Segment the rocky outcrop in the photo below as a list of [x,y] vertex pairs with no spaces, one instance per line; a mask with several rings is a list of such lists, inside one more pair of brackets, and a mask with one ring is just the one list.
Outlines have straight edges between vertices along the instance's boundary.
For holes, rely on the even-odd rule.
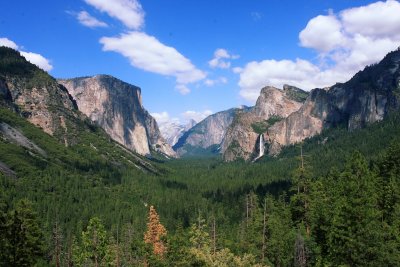
[[169,156],[175,156],[175,153],[167,142],[162,137],[156,122],[154,118],[143,108],[140,88],[127,83],[108,75],[99,75],[92,77],[86,77],[70,79],[61,79],[57,81],[65,87],[75,100],[80,111],[105,130],[110,137],[127,148],[142,155],[150,155],[151,149]]
[[400,107],[399,99],[400,95],[400,49],[390,53],[378,64],[367,67],[355,75],[352,79],[347,82],[342,84],[338,84],[326,89],[314,89],[302,107],[296,112],[292,114],[285,119],[271,127],[268,132],[268,141],[270,144],[270,149],[269,154],[273,155],[280,152],[280,147],[299,142],[307,138],[318,134],[324,129],[334,127],[340,124],[346,126],[350,131],[364,127],[369,124],[382,120],[393,110],[398,110]]
[[9,142],[16,144],[25,148],[44,157],[47,157],[47,153],[33,142],[30,140],[22,133],[18,130],[3,122],[0,122],[0,134],[3,138]]
[[175,151],[177,151],[178,155],[193,154],[197,154],[192,152],[195,151],[204,152],[207,150],[211,150],[208,152],[216,153],[219,147],[222,142],[225,135],[227,129],[232,122],[237,112],[241,109],[234,109],[236,108],[223,111],[219,112],[209,116],[184,133],[178,141],[173,147]]
[[57,83],[54,79],[45,72],[27,61],[16,51],[10,48],[0,47],[0,102],[22,115],[30,122],[43,129],[46,133],[56,136],[67,145],[73,141],[68,136],[67,132],[73,130],[68,128],[72,121],[79,117],[75,104],[65,88]]
[[[283,90],[268,86],[262,89],[259,97],[254,108],[248,111],[239,112],[233,122],[228,129],[221,148],[223,154],[224,160],[231,161],[240,158],[247,160],[253,159],[259,156],[258,152],[257,140],[260,140],[260,136],[267,132],[267,129],[279,121],[285,118],[299,109],[302,105],[301,101],[307,93],[300,89],[290,86],[285,86]],[[267,139],[263,136],[262,140]]]
[[[224,159],[228,161],[240,158],[247,160],[253,158],[258,152],[256,143],[261,133],[264,137],[269,155],[277,155],[283,146],[297,143],[320,133],[325,129],[343,125],[350,131],[364,127],[369,124],[382,120],[392,111],[400,109],[400,49],[388,54],[380,63],[367,67],[355,75],[352,79],[345,83],[340,83],[328,88],[312,90],[304,102],[300,104],[304,97],[304,91],[286,85],[283,91],[279,93],[269,87],[263,89],[255,107],[252,112],[241,114],[228,130],[223,147]],[[277,115],[281,118],[268,119]],[[297,101],[291,104],[288,99]],[[264,125],[260,118],[266,120]]]

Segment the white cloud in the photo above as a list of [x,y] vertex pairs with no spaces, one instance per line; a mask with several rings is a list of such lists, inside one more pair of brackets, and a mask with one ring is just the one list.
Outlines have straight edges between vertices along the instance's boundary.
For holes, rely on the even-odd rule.
[[228,81],[226,77],[220,77],[217,79],[206,79],[204,82],[205,85],[209,87],[211,87],[218,84],[226,84]]
[[49,71],[53,69],[53,67],[50,63],[48,59],[39,54],[30,52],[25,52],[21,51],[21,55],[25,57],[28,61],[36,65],[42,69],[46,71]]
[[138,30],[142,28],[144,24],[144,16],[145,14],[142,8],[140,3],[136,0],[84,0],[87,4],[91,5],[102,12],[106,13],[110,16],[117,19],[123,23],[127,27],[130,29]]
[[160,113],[151,113],[151,117],[152,115],[155,120],[156,118],[157,123],[160,124],[164,123],[169,122],[171,118],[169,116],[168,112],[164,111]]
[[165,111],[158,113],[151,113],[151,116],[157,121],[158,125],[162,127],[162,126],[171,124],[184,125],[188,123],[189,121],[193,120],[197,122],[197,123],[201,121],[210,115],[214,114],[211,110],[197,111],[189,110],[180,114],[180,118],[175,117],[171,117],[169,113]]
[[[41,55],[36,53],[29,52],[25,52],[20,50],[20,54],[28,61],[36,65],[40,68],[46,71],[49,71],[53,69],[53,67],[50,63],[50,61]],[[11,40],[7,38],[0,38],[0,46],[4,46],[9,47],[16,50],[19,50],[20,48],[16,43]]]
[[267,85],[281,87],[285,84],[291,84],[307,90],[319,87],[330,86],[337,82],[344,82],[351,78],[356,72],[371,64],[379,61],[389,52],[397,48],[400,43],[400,15],[400,2],[389,0],[385,2],[379,2],[356,8],[346,9],[337,14],[321,15],[311,19],[299,35],[301,45],[317,51],[319,60],[318,64],[303,59],[277,61],[270,59],[257,62],[250,62],[241,70],[235,67],[234,72],[241,74],[239,84],[241,88],[240,95],[248,101],[253,102],[257,99],[260,89]]
[[385,2],[380,1],[369,5],[356,8],[353,8],[342,11],[340,15],[343,25],[347,32],[354,34],[360,34],[366,36],[377,38],[393,38],[393,36],[399,39],[400,31],[400,2],[393,0],[389,0]]
[[117,52],[128,58],[132,66],[148,71],[164,75],[176,77],[178,85],[183,85],[199,81],[205,78],[206,75],[200,70],[195,67],[188,59],[178,52],[175,48],[164,45],[154,37],[142,32],[129,32],[131,33],[122,34],[118,37],[104,37],[100,39],[100,43],[103,44],[103,50]]
[[238,74],[242,72],[243,70],[243,68],[239,67],[235,67],[231,70],[235,73]]
[[226,69],[230,68],[231,64],[231,62],[226,59],[236,59],[240,57],[237,55],[230,55],[227,50],[223,49],[219,48],[221,49],[217,49],[214,53],[214,58],[212,59],[208,62],[210,67],[213,68],[217,68]]
[[175,87],[176,90],[183,95],[189,94],[191,92],[189,88],[186,85],[182,84],[177,84]]
[[211,115],[214,113],[210,110],[198,111],[194,111],[190,110],[181,114],[181,115],[185,120],[189,121],[192,119],[198,123],[199,122],[204,119],[210,115]]
[[0,38],[0,46],[3,46],[7,47],[18,50],[18,45],[14,42],[10,40],[7,38]]
[[102,27],[108,27],[108,25],[106,23],[99,20],[90,15],[89,13],[85,11],[82,11],[77,14],[76,15],[77,18],[79,22],[83,25],[91,28]]
[[345,38],[341,30],[341,24],[339,20],[333,15],[324,16],[320,15],[310,20],[307,25],[305,29],[301,31],[299,36],[301,45],[305,47],[312,48],[316,49],[323,52],[329,51],[341,45],[345,42]]

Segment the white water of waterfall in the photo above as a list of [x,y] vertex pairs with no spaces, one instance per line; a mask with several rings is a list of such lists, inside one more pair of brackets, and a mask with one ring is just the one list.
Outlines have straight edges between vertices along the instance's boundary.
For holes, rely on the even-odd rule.
[[262,157],[263,155],[264,157],[264,149],[265,151],[264,141],[263,134],[260,134],[259,145],[259,156],[258,158]]

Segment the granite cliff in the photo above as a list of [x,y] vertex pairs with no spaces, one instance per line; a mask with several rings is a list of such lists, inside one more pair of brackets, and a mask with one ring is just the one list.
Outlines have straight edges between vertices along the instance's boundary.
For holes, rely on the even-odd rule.
[[338,83],[328,88],[312,90],[307,97],[298,89],[286,85],[282,91],[269,87],[263,88],[253,111],[240,114],[228,130],[222,148],[223,158],[228,161],[240,158],[251,160],[257,152],[257,138],[262,134],[265,141],[266,151],[269,155],[277,155],[283,146],[300,142],[305,139],[321,133],[322,130],[340,125],[345,126],[349,131],[365,127],[369,124],[382,120],[393,110],[398,110],[400,106],[399,100],[400,94],[400,49],[388,54],[380,63],[370,66],[359,72],[346,83]]
[[78,112],[76,104],[65,88],[43,70],[28,62],[16,51],[10,48],[0,47],[0,101],[3,106],[6,106],[20,114],[33,124],[43,129],[43,131],[51,135],[55,136],[67,145],[74,143],[73,132],[76,131],[76,121],[83,119],[82,115]]
[[140,88],[124,82],[118,79],[108,75],[98,75],[91,77],[85,77],[70,79],[59,79],[58,82],[65,87],[75,100],[80,111],[105,130],[110,137],[127,148],[142,155],[150,155],[151,149],[171,157],[177,156],[169,144],[162,137],[157,124],[155,120],[142,105],[141,92]]
[[345,126],[349,131],[365,127],[368,124],[382,120],[389,114],[391,110],[398,110],[400,106],[399,102],[400,90],[400,49],[388,54],[380,63],[367,67],[362,71],[358,72],[352,79],[345,83],[339,83],[329,88],[312,90],[304,105],[296,112],[274,125],[267,131],[268,139],[267,141],[270,145],[269,154],[273,155],[279,152],[280,147],[299,142],[307,138],[320,133],[324,129],[334,127],[340,124]]
[[307,94],[305,91],[291,86],[285,85],[283,90],[268,86],[262,89],[255,106],[250,110],[246,110],[239,112],[227,131],[222,144],[221,151],[225,161],[231,161],[240,158],[247,160],[253,159],[259,155],[258,142],[259,136],[264,134],[269,127],[275,123],[285,118],[300,108]]

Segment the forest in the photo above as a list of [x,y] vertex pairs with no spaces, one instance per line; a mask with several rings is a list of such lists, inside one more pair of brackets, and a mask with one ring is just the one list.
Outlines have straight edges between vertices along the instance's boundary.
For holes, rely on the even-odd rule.
[[83,129],[77,145],[66,147],[6,108],[0,108],[0,120],[17,128],[46,151],[48,157],[41,157],[5,139],[0,139],[0,160],[17,172],[17,178],[0,174],[0,266],[398,266],[400,259],[400,114],[394,113],[385,120],[362,129],[350,132],[343,128],[330,129],[299,144],[287,147],[276,159],[267,157],[255,163],[242,162],[225,163],[216,157],[209,157],[168,160],[158,158],[138,160],[111,141],[95,126]]

